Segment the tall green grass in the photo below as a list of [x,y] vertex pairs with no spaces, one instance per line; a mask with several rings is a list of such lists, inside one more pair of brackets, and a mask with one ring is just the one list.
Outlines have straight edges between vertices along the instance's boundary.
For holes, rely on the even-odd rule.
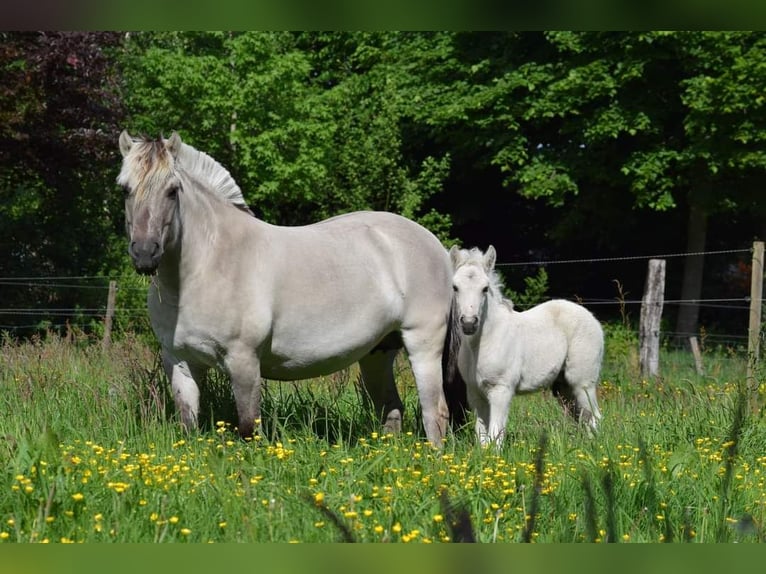
[[317,380],[294,383],[268,382],[264,398],[262,438],[243,442],[233,433],[234,406],[226,380],[214,374],[204,389],[200,431],[185,435],[178,423],[155,349],[136,339],[117,340],[107,352],[85,340],[51,337],[21,343],[6,339],[0,347],[0,460],[0,542],[327,542],[345,540],[365,542],[442,542],[475,538],[481,542],[684,542],[763,541],[766,510],[766,425],[745,394],[745,354],[736,350],[706,350],[706,375],[696,375],[691,355],[664,351],[658,380],[642,380],[638,373],[636,342],[628,331],[610,327],[599,398],[605,418],[597,437],[591,437],[565,416],[548,392],[516,398],[512,404],[506,443],[500,451],[478,448],[470,426],[450,434],[442,451],[433,450],[421,434],[416,392],[405,358],[397,361],[398,379],[407,410],[404,432],[400,436],[383,435],[361,399],[356,368]]

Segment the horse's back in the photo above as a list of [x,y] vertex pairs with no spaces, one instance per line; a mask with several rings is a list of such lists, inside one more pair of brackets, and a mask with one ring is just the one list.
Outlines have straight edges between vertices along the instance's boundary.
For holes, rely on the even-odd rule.
[[600,323],[590,311],[581,305],[565,299],[553,299],[530,309],[527,313],[537,310],[548,317],[551,324],[565,333],[568,340],[579,335],[593,339],[603,339],[603,331]]
[[[285,256],[277,265],[292,278],[308,276],[333,278],[326,286],[336,292],[358,292],[358,296],[370,299],[373,295],[402,297],[416,300],[436,297],[448,301],[450,296],[451,269],[448,254],[438,239],[424,227],[404,217],[388,212],[362,211],[340,215],[303,227],[271,227],[272,244]],[[321,290],[323,286],[315,283],[314,287]]]
[[523,366],[522,371],[530,373],[529,380],[549,380],[559,371],[572,363],[600,363],[603,352],[603,336],[600,323],[589,311],[580,305],[564,299],[553,299],[519,313],[514,312],[518,326],[517,336],[522,337]]
[[586,381],[590,384],[595,384],[600,370],[603,357],[604,345],[603,330],[600,323],[590,311],[581,305],[567,300],[553,300],[545,303],[556,325],[566,338],[567,344],[565,367],[565,375],[568,381],[572,384]]

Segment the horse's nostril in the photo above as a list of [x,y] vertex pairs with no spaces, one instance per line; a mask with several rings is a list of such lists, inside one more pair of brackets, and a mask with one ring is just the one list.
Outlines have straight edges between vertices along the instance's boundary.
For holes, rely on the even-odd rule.
[[465,334],[472,334],[477,331],[478,323],[478,317],[468,317],[462,316],[460,319],[462,329]]

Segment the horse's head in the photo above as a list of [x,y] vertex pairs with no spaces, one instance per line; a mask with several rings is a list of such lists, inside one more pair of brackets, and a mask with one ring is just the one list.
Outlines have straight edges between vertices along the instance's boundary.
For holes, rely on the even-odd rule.
[[457,312],[457,319],[464,335],[473,335],[478,331],[487,307],[487,298],[491,285],[491,275],[493,271],[496,259],[496,250],[490,245],[485,254],[476,248],[468,250],[453,246],[450,251],[454,271],[453,280],[453,297]]
[[168,244],[175,239],[177,227],[174,223],[177,211],[178,197],[182,184],[175,167],[175,162],[182,144],[180,137],[175,131],[168,140],[134,139],[124,130],[119,137],[119,147],[123,157],[122,169],[116,181],[126,190],[125,210],[126,216],[126,228],[129,239],[129,252],[136,270],[144,275],[154,273]]

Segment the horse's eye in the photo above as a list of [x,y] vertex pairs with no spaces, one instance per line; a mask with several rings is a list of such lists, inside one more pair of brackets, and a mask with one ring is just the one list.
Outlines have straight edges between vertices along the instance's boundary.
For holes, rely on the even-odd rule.
[[458,292],[458,287],[455,285],[453,285],[452,288],[454,293]]
[[176,198],[178,194],[179,188],[176,184],[170,188],[169,189],[167,193],[167,197],[172,200],[176,199]]
[[487,287],[489,286],[485,286],[482,290],[482,292],[486,294],[487,293],[489,288]]

